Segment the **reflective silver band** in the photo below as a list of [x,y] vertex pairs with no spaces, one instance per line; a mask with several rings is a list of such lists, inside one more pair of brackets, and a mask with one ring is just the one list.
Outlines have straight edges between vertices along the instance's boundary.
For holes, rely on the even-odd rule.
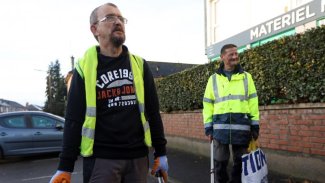
[[216,99],[215,102],[216,103],[222,102],[230,100],[238,100],[236,99],[241,100],[246,100],[246,97],[243,95],[228,95],[230,96],[221,97]]
[[204,102],[213,103],[217,103],[226,101],[231,100],[242,100],[240,101],[246,100],[246,97],[243,95],[230,95],[228,96],[223,97],[219,98],[218,98],[215,100],[213,100],[205,98],[203,100]]
[[140,113],[144,113],[145,111],[145,109],[144,104],[140,103],[138,104]]
[[244,79],[243,83],[244,82],[245,96],[246,97],[248,98],[248,83],[247,74],[248,73],[244,72],[245,76]]
[[144,125],[143,123],[143,127],[144,131],[145,132],[150,129],[150,127],[148,121],[146,121]]
[[212,77],[213,86],[213,90],[214,92],[215,98],[218,98],[219,97],[218,93],[217,78],[217,74],[214,74]]
[[209,123],[204,123],[204,127],[207,128],[212,127],[212,122],[207,122]]
[[248,99],[251,99],[257,97],[257,93],[253,93],[252,95],[251,93],[248,97]]
[[95,130],[93,129],[83,127],[82,130],[82,136],[89,137],[87,138],[94,139]]
[[96,117],[96,107],[87,107],[86,111],[86,115],[90,117]]
[[[145,108],[144,104],[140,103],[138,104],[140,112],[140,113],[144,113],[145,112]],[[146,121],[144,125],[143,123],[143,127],[144,131],[145,132],[150,129],[150,127],[148,121]]]
[[259,121],[257,120],[252,120],[251,123],[251,125],[259,125]]
[[213,105],[214,101],[214,100],[206,98],[203,98],[203,102],[212,103]]
[[248,125],[231,124],[230,124],[214,124],[213,127],[215,129],[224,129],[239,130],[250,131],[250,126]]

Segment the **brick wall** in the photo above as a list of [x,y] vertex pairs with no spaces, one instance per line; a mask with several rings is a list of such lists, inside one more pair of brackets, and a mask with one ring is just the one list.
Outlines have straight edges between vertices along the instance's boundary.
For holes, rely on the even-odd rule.
[[193,111],[193,112],[171,113],[163,113],[161,114],[164,125],[165,133],[167,135],[180,137],[191,138],[201,140],[206,140],[207,138],[204,133],[203,119],[201,111]]
[[[262,146],[270,149],[279,150],[309,154],[325,156],[325,103],[308,104],[282,105],[276,105],[260,107],[260,136],[259,140]],[[208,140],[204,133],[203,118],[200,109],[199,111],[171,113],[162,113],[162,119],[164,123],[165,133],[168,136],[174,136],[188,138],[198,140]]]

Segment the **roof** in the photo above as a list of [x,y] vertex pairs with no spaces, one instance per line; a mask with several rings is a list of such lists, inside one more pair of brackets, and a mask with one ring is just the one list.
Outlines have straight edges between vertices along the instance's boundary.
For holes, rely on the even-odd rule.
[[24,106],[16,102],[8,100],[2,99],[0,99],[0,106],[4,106],[9,107],[9,106],[15,108],[26,108]]
[[179,63],[163,62],[147,61],[148,64],[154,78],[163,77],[176,73],[177,73],[192,67],[197,66],[197,64],[189,64]]
[[41,111],[44,109],[42,107],[34,104],[28,104],[26,107],[28,111]]

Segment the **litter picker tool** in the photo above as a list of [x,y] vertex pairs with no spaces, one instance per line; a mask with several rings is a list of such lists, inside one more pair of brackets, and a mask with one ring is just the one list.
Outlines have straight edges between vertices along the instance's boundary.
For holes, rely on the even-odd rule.
[[211,145],[210,150],[210,156],[211,160],[210,158],[211,168],[210,172],[211,178],[211,183],[214,183],[214,172],[215,174],[214,167],[214,149],[213,151],[214,147],[214,142],[212,138],[210,145]]
[[159,172],[156,172],[155,176],[157,177],[159,183],[164,183],[163,177],[161,171],[157,171]]

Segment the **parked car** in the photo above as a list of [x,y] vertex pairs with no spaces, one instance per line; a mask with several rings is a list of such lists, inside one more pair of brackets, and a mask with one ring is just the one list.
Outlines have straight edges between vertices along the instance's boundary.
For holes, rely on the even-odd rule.
[[14,156],[19,155],[19,156],[42,153],[56,152],[60,152],[62,147],[63,132],[64,122],[64,118],[49,113],[37,111],[19,111],[21,112],[16,112],[0,113],[0,158],[4,158],[7,156]]

